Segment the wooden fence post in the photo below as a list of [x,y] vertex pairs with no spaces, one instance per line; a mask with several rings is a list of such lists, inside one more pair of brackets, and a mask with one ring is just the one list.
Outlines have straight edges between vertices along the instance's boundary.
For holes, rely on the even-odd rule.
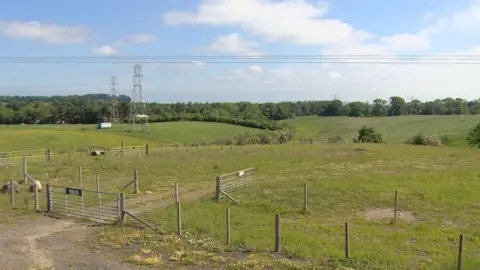
[[459,240],[458,255],[458,259],[457,270],[461,270],[462,268],[462,263],[463,247],[463,234],[460,234]]
[[120,224],[124,224],[126,220],[125,210],[126,204],[125,194],[124,193],[120,193]]
[[34,193],[34,203],[35,211],[39,212],[39,200],[38,189],[37,182],[35,182],[33,183]]
[[149,153],[149,144],[146,144],[145,149],[145,153],[148,157]]
[[134,194],[138,194],[139,192],[139,182],[138,169],[134,169]]
[[231,244],[231,240],[230,227],[230,208],[227,208],[226,213],[226,244],[229,245]]
[[124,154],[124,143],[122,140],[121,145],[121,156],[125,155]]
[[186,151],[189,152],[189,147],[187,143],[186,147]]
[[347,223],[345,223],[345,257],[348,259],[350,257],[349,242],[349,224]]
[[46,186],[46,192],[47,208],[47,212],[49,212],[49,214],[52,210],[51,193],[51,188],[50,184],[47,183]]
[[27,177],[27,161],[26,157],[23,157],[23,182],[24,184],[28,184]]
[[50,149],[46,149],[45,153],[46,161],[49,162],[50,162]]
[[83,167],[79,166],[78,175],[79,178],[80,188],[83,188],[83,175],[82,168]]
[[180,201],[176,202],[177,212],[177,232],[178,236],[181,236],[182,235],[182,231],[181,216],[180,202],[178,202]]
[[97,196],[99,211],[99,215],[102,215],[102,205],[100,189],[100,179],[98,173],[96,176],[96,186]]
[[308,205],[308,196],[307,198],[308,194],[307,191],[308,191],[307,187],[307,183],[304,183],[304,205],[303,209],[304,213],[306,213],[308,208],[307,209]]
[[280,214],[276,214],[275,217],[275,252],[280,253],[281,251],[281,235],[280,218]]
[[221,189],[220,182],[220,176],[217,176],[216,179],[216,198],[217,202],[220,202],[220,190],[221,192],[220,187]]
[[178,185],[176,182],[174,185],[174,190],[175,194],[174,192],[175,199],[175,203],[178,203],[179,201],[179,194]]
[[398,213],[397,214],[398,208],[398,191],[395,191],[394,206],[394,213],[393,222],[395,225],[397,221],[397,217]]
[[15,191],[13,183],[14,182],[9,179],[10,187],[10,197],[12,208],[15,209]]

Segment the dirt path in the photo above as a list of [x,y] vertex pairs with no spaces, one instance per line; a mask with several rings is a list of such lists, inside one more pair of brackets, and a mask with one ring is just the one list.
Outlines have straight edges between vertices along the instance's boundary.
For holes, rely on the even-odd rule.
[[[85,223],[80,223],[67,219],[59,219],[41,215],[33,218],[29,217],[18,221],[17,225],[0,224],[0,269],[5,270],[30,269],[112,269],[120,270],[135,269],[149,269],[145,267],[122,263],[123,254],[116,254],[112,251],[107,253],[93,248],[88,243],[88,236],[92,235],[99,227],[92,227]],[[148,194],[144,196],[135,198],[127,201],[127,209],[133,213],[138,214],[158,208],[165,207],[174,203],[172,194]],[[181,202],[199,199],[213,193],[212,188],[200,189],[190,193],[181,195]]]

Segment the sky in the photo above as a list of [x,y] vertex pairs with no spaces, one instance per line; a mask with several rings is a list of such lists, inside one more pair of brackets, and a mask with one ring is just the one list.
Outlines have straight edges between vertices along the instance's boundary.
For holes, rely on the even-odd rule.
[[[144,100],[151,102],[282,101],[340,99],[346,101],[371,101],[376,98],[387,99],[391,96],[429,100],[448,97],[458,97],[470,100],[480,98],[480,0],[361,0],[334,0],[328,1],[296,0],[98,0],[66,1],[62,0],[0,0],[0,95],[64,95],[94,93],[109,93],[110,77],[117,77],[119,94],[131,95],[133,86],[133,65],[142,64]],[[277,60],[266,60],[261,58],[286,55],[343,56],[351,60],[326,63],[316,59],[311,63],[288,63]],[[477,54],[479,64],[457,65],[428,64],[424,58],[429,55],[469,55],[469,62]],[[391,59],[365,63],[352,63],[351,55],[379,55]],[[98,64],[86,59],[83,63],[54,63],[55,57],[94,57]],[[19,57],[51,57],[40,63],[19,62]],[[181,63],[165,62],[160,56],[183,56]],[[226,63],[212,63],[211,56],[227,57]],[[401,57],[416,55],[413,64],[402,63]],[[111,62],[119,57],[129,59],[128,63]],[[232,63],[232,57],[239,57],[244,63]],[[5,62],[6,57],[13,57],[11,62]]]

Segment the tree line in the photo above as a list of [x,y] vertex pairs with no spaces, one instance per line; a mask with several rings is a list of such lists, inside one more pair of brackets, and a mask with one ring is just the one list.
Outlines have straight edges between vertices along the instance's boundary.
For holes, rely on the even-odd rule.
[[[306,101],[272,103],[231,102],[215,103],[174,103],[170,104],[152,103],[147,104],[147,112],[150,122],[178,121],[183,120],[217,122],[222,122],[274,130],[285,128],[275,121],[288,119],[300,116],[309,116],[313,115],[324,116],[376,117],[385,116],[418,115],[447,115],[480,114],[480,99],[469,101],[458,98],[447,98],[424,102],[417,100],[406,101],[400,97],[394,96],[387,100],[381,99],[376,99],[371,102],[356,101],[347,103],[340,100]],[[86,95],[64,96],[0,96],[0,124],[31,124],[35,123],[50,124],[64,123],[75,124],[93,124],[102,121],[109,121],[112,103],[108,94],[90,94]],[[131,111],[130,97],[122,95],[117,98],[118,109],[121,122],[129,122]]]

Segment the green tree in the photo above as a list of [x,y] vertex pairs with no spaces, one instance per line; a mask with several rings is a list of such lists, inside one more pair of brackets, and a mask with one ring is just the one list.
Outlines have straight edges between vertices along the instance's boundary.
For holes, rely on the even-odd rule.
[[404,114],[406,106],[406,103],[404,99],[400,97],[396,96],[390,97],[389,106],[390,104],[387,115],[390,116],[400,116]]
[[469,146],[477,148],[480,148],[480,123],[478,124],[472,128],[470,130],[466,139],[468,143]]
[[387,113],[387,101],[382,99],[376,99],[373,101],[372,116],[380,117],[378,116],[385,116]]
[[365,109],[364,110],[365,104],[361,102],[356,101],[358,102],[353,102],[348,104],[350,110],[349,111],[348,116],[353,117],[359,117],[364,115]]

